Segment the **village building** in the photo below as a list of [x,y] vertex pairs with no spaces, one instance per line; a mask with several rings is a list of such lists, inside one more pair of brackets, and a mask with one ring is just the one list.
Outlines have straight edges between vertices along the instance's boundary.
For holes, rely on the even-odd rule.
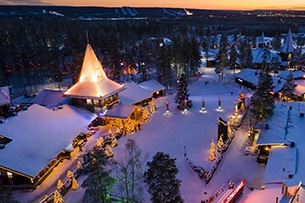
[[293,42],[292,33],[290,28],[289,30],[284,41],[284,43],[282,47],[281,47],[279,51],[279,55],[281,56],[282,60],[281,66],[288,67],[289,65],[292,54],[292,53],[295,49]]
[[164,96],[166,93],[166,88],[164,86],[154,79],[153,79],[139,83],[139,86],[146,90],[146,91],[150,92],[151,96],[155,98],[162,96]]
[[270,63],[280,64],[282,60],[282,59],[278,54],[276,51],[272,50],[269,48],[270,44],[270,41],[267,41],[265,38],[264,33],[262,33],[262,36],[258,38],[257,47],[252,49],[252,57],[253,57],[252,61],[254,68],[258,69],[262,69],[262,66],[265,64],[272,64]]
[[[123,99],[127,104],[120,103],[119,93],[126,89],[124,84],[122,85],[108,79],[91,46],[88,43],[84,59],[83,64],[78,82],[64,92],[57,90],[42,90],[33,98],[29,98],[27,108],[22,108],[15,114],[5,119],[0,126],[0,151],[1,155],[0,164],[0,185],[9,185],[13,188],[34,188],[41,184],[56,166],[63,160],[71,157],[71,154],[77,146],[81,151],[82,139],[86,140],[86,137],[91,135],[88,130],[88,124],[97,118],[101,118],[101,124],[110,129],[115,128],[121,134],[135,132],[141,128],[141,123],[149,121],[149,114],[154,112],[155,104],[150,93],[140,87],[134,83],[128,83],[129,90]],[[3,88],[0,95],[0,99],[3,105],[9,107],[10,101],[8,88]],[[149,109],[141,107],[147,101],[150,105]],[[143,93],[138,96],[136,91],[140,91]],[[130,94],[128,100],[125,99]]]
[[124,90],[125,86],[117,83],[107,77],[104,71],[101,63],[95,54],[93,49],[90,44],[87,44],[81,71],[80,76],[78,82],[71,87],[67,91],[63,92],[66,97],[72,98],[71,102],[75,105],[83,106],[95,113],[103,112],[109,107],[116,103],[120,103],[118,93]]
[[55,108],[57,100],[55,104],[49,104],[54,108],[48,108],[35,103],[28,107],[28,109],[19,111],[17,115],[6,118],[6,121],[0,125],[0,130],[1,134],[0,139],[1,146],[0,151],[1,155],[0,164],[0,185],[10,185],[10,187],[18,189],[34,188],[42,182],[51,172],[56,165],[65,158],[69,158],[72,151],[71,142],[79,133],[86,130],[88,123],[95,117],[92,113],[68,104],[64,104]]
[[302,136],[304,117],[305,105],[301,102],[291,102],[287,103],[276,103],[273,116],[269,119],[257,126],[257,134],[253,144],[257,150],[257,161],[266,164],[264,175],[262,182],[262,190],[253,191],[247,200],[250,202],[267,202],[270,198],[270,202],[286,203],[297,202],[305,202],[304,185],[305,177],[303,171],[305,170],[305,166],[300,158],[305,156],[305,143]]
[[296,101],[305,101],[305,72],[302,70],[292,70],[294,71],[288,70],[286,70],[278,74],[278,77],[282,79],[286,79],[289,74],[292,73],[292,75],[294,82],[295,85],[293,94]]
[[[260,70],[252,69],[243,69],[243,70],[236,74],[235,75],[235,82],[241,85],[254,90],[255,89],[256,89],[258,85],[259,77]],[[276,76],[272,76],[272,78],[274,86],[273,92],[276,97],[277,97],[285,82],[285,80],[280,78]]]
[[141,106],[147,106],[150,101],[151,101],[152,97],[152,95],[148,91],[144,89],[138,84],[132,81],[129,81],[124,84],[126,89],[123,91],[119,93],[120,103],[123,104]]
[[9,116],[10,104],[11,103],[9,87],[7,86],[5,86],[0,88],[0,114],[1,120],[2,122],[4,118]]

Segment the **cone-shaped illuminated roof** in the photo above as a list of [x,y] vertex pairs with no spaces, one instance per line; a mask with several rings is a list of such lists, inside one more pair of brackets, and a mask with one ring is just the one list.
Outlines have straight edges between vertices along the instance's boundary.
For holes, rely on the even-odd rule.
[[293,40],[291,31],[289,28],[288,35],[287,33],[286,38],[283,45],[280,50],[281,53],[289,53],[293,52],[295,48],[294,48],[293,44]]
[[67,97],[75,98],[90,99],[103,99],[115,94],[125,89],[124,85],[121,85],[107,78],[107,77],[103,69],[102,65],[96,56],[90,44],[87,44],[86,50],[82,67],[80,75],[79,81],[64,93]]

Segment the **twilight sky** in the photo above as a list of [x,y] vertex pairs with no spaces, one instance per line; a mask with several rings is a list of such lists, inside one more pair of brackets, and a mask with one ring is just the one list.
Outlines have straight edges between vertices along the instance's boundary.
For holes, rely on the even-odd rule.
[[182,8],[205,9],[233,9],[237,10],[239,9],[243,10],[260,9],[300,9],[305,10],[305,4],[304,0],[294,0],[290,1],[284,0],[226,0],[214,0],[210,1],[206,0],[174,0],[176,1],[170,0],[85,0],[87,1],[79,0],[0,0],[0,5],[55,5],[62,6],[60,5],[73,6],[90,6],[113,7],[129,6],[134,7],[169,7]]

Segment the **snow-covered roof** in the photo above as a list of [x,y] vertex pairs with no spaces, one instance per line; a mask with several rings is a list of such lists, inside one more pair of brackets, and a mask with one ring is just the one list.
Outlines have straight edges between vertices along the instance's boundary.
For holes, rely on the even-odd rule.
[[163,90],[165,90],[165,87],[157,81],[154,79],[153,79],[139,83],[140,88],[141,87],[152,94],[155,92]]
[[135,107],[136,106],[131,105],[121,104],[114,104],[111,109],[110,109],[102,116],[107,117],[122,118],[127,119],[130,115]]
[[286,105],[285,104],[277,105],[276,103],[272,118],[271,118],[265,122],[269,125],[269,126],[268,130],[263,127],[262,127],[260,135],[258,141],[257,139],[257,143],[258,145],[265,144],[263,145],[269,144],[267,145],[282,144],[290,144],[290,142],[286,139],[285,138],[286,131],[285,130],[286,125],[288,116],[288,110]]
[[[245,69],[235,75],[235,78],[239,78],[252,84],[252,85],[257,86],[259,81],[259,76],[260,70],[249,69]],[[273,76],[272,77],[272,78],[274,86],[273,92],[275,93],[281,90],[284,84],[284,80],[283,80],[277,77]]]
[[261,44],[265,45],[266,43],[264,33],[263,31],[262,34],[258,39],[257,43],[260,44]]
[[301,70],[289,71],[291,70],[285,70],[278,74],[278,78],[279,77],[283,79],[286,79],[290,72],[292,72],[293,79],[297,79],[304,78],[305,72]]
[[301,186],[297,192],[296,197],[297,198],[295,198],[290,202],[288,203],[296,203],[305,202],[305,189],[302,187]]
[[[274,110],[274,114],[270,120],[265,122],[269,124],[269,129],[265,129],[261,131],[261,134],[258,140],[259,144],[285,143],[288,145],[293,142],[295,143],[293,148],[278,148],[272,153],[268,160],[266,168],[266,174],[264,178],[265,181],[277,180],[281,180],[283,182],[289,178],[280,173],[276,174],[272,169],[274,164],[279,166],[286,167],[286,163],[291,165],[287,167],[295,167],[295,169],[285,169],[285,171],[293,174],[293,180],[305,182],[305,174],[302,172],[305,171],[305,163],[300,159],[296,159],[296,153],[298,157],[305,157],[304,127],[304,118],[299,114],[305,112],[305,104],[301,102],[291,102],[289,103],[276,103],[276,107]],[[271,169],[268,169],[269,165]],[[293,165],[295,162],[295,166]]]
[[296,85],[294,88],[294,93],[295,93],[299,95],[303,95],[305,92],[305,87],[301,85]]
[[[252,49],[252,54],[253,58],[252,63],[257,64],[263,63],[264,59],[263,54],[264,56],[264,50],[268,48],[263,47],[261,48],[260,47]],[[283,60],[282,59],[276,52],[272,50],[268,50],[269,56],[266,62],[269,63],[271,63],[273,58],[276,58],[277,59],[279,63]]]
[[70,144],[73,138],[80,132],[86,131],[88,123],[94,118],[93,114],[72,106],[70,105],[63,105],[63,109],[53,110],[41,106],[37,104],[34,104],[28,108],[28,110],[19,112],[17,116],[8,118],[4,123],[0,125],[0,134],[13,140],[6,145],[4,149],[0,149],[1,156],[0,161],[0,166],[10,169],[31,177],[35,177],[57,154]]
[[125,89],[124,85],[121,85],[107,78],[107,77],[103,69],[102,65],[96,56],[90,44],[87,45],[81,72],[80,75],[79,81],[70,88],[63,94],[68,97],[75,98],[79,98],[86,99],[84,98],[99,99],[103,99],[113,95]]
[[0,90],[0,106],[2,105],[9,104],[11,102],[10,99],[10,94],[9,87],[7,86],[3,86],[5,87],[1,87]]
[[59,90],[43,89],[29,102],[33,104],[38,104],[43,106],[50,107],[57,106],[58,104],[62,104],[67,103],[68,100],[71,100],[63,96],[63,92]]
[[151,93],[139,86],[139,85],[132,81],[130,81],[125,83],[125,90],[119,93],[120,101],[123,104],[128,104],[128,105],[136,103],[149,98],[151,97]]
[[235,75],[235,78],[239,78],[250,83],[254,85],[257,85],[258,83],[258,77],[260,70],[256,70],[247,68],[248,69],[244,69]]
[[293,44],[293,40],[291,30],[290,28],[287,34],[283,45],[280,49],[280,52],[283,53],[290,53],[294,51],[295,49],[294,45]]
[[[264,178],[262,182],[263,184],[270,183],[281,183],[285,181],[289,180],[295,175],[296,171],[297,157],[297,151],[296,147],[293,147],[287,146],[285,147],[271,147],[271,149],[266,167],[265,173],[264,174]],[[293,176],[290,179],[289,176],[289,175]]]

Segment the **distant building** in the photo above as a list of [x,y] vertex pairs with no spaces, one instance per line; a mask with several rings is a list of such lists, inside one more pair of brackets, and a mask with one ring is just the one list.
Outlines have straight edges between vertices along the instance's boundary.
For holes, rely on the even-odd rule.
[[7,86],[5,86],[0,88],[0,116],[3,117],[8,117],[9,115],[9,109],[11,101],[10,98],[10,94],[9,87]]
[[292,52],[296,49],[295,48],[293,44],[293,40],[291,30],[290,28],[287,34],[283,45],[280,49],[279,52],[280,57],[281,55],[282,61],[282,66],[289,66],[289,64],[291,57]]

